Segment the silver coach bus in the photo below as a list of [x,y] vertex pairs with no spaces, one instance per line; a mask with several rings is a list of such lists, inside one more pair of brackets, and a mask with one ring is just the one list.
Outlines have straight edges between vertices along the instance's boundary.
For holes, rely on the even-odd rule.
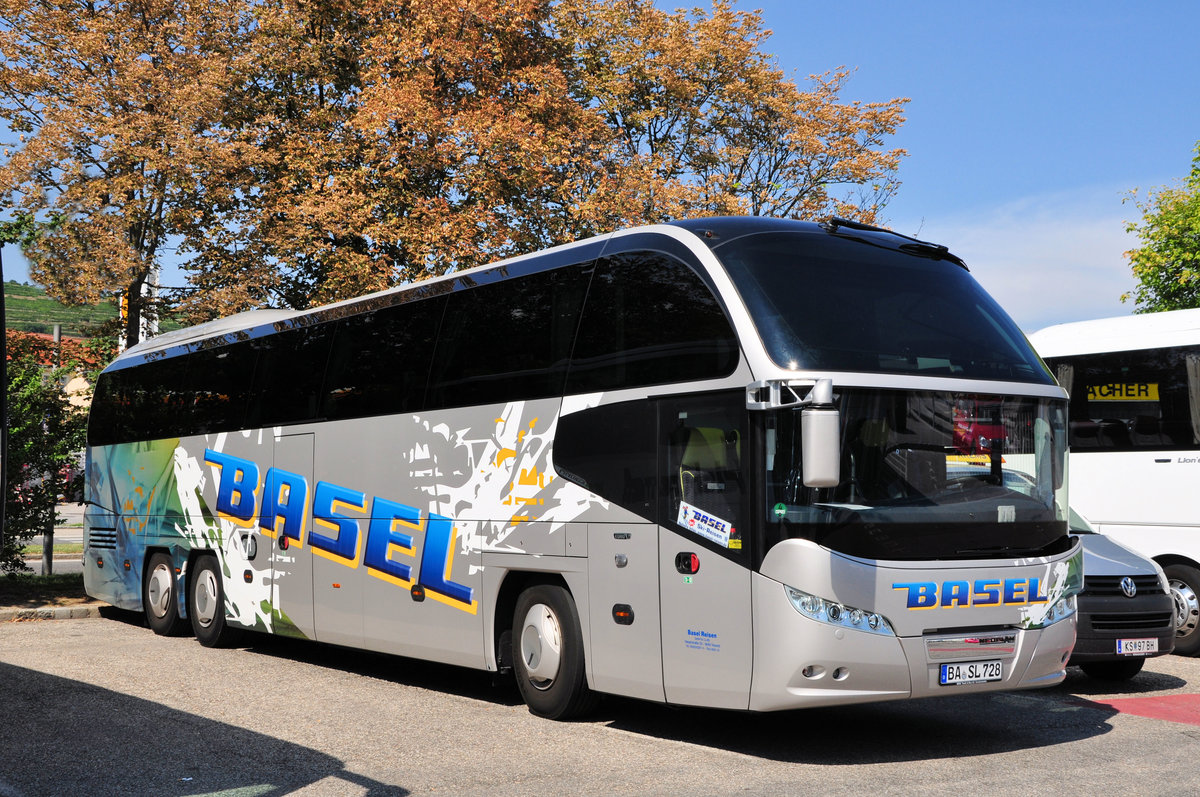
[[1075,638],[1075,595],[1080,586],[1080,550],[1066,528],[1066,397],[1015,325],[945,248],[845,220],[817,223],[720,217],[629,230],[303,312],[258,311],[155,337],[123,353],[100,375],[88,431],[85,580],[89,595],[144,614],[159,634],[190,629],[202,644],[219,647],[244,628],[494,671],[511,669],[532,712],[555,719],[580,714],[601,692],[676,704],[768,710],[1051,685],[1060,681]]

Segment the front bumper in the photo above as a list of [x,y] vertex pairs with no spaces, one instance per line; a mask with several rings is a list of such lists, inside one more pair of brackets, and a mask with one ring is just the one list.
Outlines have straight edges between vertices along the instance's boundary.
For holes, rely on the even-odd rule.
[[1144,656],[1166,655],[1173,650],[1175,641],[1174,608],[1171,596],[1166,594],[1140,594],[1133,598],[1121,596],[1093,596],[1085,592],[1077,597],[1078,609],[1077,641],[1068,664],[1075,665],[1094,661],[1117,660],[1131,657],[1116,653],[1117,639],[1158,639],[1158,651]]
[[[754,671],[749,709],[762,711],[838,705],[911,698],[957,695],[1050,686],[1061,682],[1065,676],[1065,666],[1075,640],[1075,616],[1039,629],[993,628],[911,636],[888,636],[834,627],[802,616],[788,601],[780,584],[762,577],[755,579]],[[938,683],[941,664],[999,659],[1002,664],[1001,680],[951,686]],[[1003,636],[1004,641],[992,648],[966,642],[955,652],[955,641]]]

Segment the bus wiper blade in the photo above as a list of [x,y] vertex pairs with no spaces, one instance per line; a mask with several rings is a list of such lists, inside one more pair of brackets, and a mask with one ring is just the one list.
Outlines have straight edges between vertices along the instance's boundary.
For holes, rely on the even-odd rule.
[[956,553],[960,555],[972,555],[979,554],[986,555],[1003,553],[1017,555],[1042,555],[1044,548],[1020,548],[1009,546],[995,546],[993,547],[962,549],[957,550]]
[[950,252],[946,246],[925,241],[882,227],[835,216],[819,225],[828,232],[836,234],[840,228],[857,231],[883,233],[897,237],[909,242],[898,247],[900,251],[918,256],[926,257],[937,260],[947,260],[969,271],[964,261],[956,255]]

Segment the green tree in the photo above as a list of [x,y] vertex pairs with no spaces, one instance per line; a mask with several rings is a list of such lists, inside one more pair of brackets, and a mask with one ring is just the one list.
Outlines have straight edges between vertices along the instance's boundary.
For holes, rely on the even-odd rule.
[[1141,222],[1128,222],[1125,230],[1136,234],[1142,242],[1140,246],[1125,253],[1131,264],[1137,285],[1133,291],[1122,296],[1122,302],[1132,298],[1137,302],[1137,312],[1153,312],[1200,307],[1200,142],[1197,142],[1189,176],[1178,186],[1149,191],[1144,200],[1138,200],[1136,190],[1129,197],[1142,213]]
[[73,370],[47,368],[31,348],[16,344],[11,347],[14,355],[8,363],[8,456],[4,464],[8,488],[5,495],[5,532],[0,550],[0,573],[21,572],[25,567],[20,552],[32,536],[43,532],[55,522],[55,508],[60,496],[76,493],[82,481],[76,464],[85,443],[86,413],[70,404],[61,386]]

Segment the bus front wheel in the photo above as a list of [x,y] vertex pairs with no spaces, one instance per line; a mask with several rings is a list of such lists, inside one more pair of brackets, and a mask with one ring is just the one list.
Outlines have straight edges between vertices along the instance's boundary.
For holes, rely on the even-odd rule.
[[576,607],[570,593],[564,588],[554,585],[538,585],[525,590],[520,596],[515,607],[512,635],[514,671],[522,697],[533,714],[551,719],[567,719],[583,714],[594,706],[595,696],[587,685],[584,664],[582,633]]
[[177,584],[171,558],[168,554],[159,552],[151,555],[147,562],[142,594],[143,611],[148,625],[158,635],[174,635],[183,630],[184,622],[179,618]]
[[1185,564],[1172,564],[1164,568],[1174,603],[1176,626],[1175,654],[1194,656],[1200,653],[1200,570]]
[[233,630],[226,624],[223,589],[218,562],[214,556],[204,555],[197,559],[188,578],[189,588],[189,602],[188,611],[193,631],[198,641],[206,647],[223,647],[229,645],[233,638]]

